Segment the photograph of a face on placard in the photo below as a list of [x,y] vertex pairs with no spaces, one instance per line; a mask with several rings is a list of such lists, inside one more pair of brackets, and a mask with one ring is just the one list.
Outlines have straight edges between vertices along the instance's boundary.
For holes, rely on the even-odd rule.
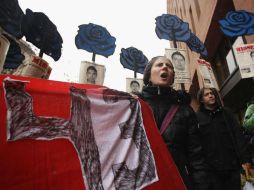
[[174,82],[177,83],[189,83],[191,82],[190,77],[189,62],[187,56],[186,50],[184,49],[168,48],[166,49],[165,50],[165,56],[169,59],[170,59],[173,65],[175,73],[175,78]]
[[80,67],[79,79],[79,83],[88,84],[92,84],[103,85],[104,81],[105,73],[105,66],[101,65],[91,62],[86,61],[82,61]]
[[140,92],[141,92],[141,91],[143,87],[143,79],[131,78],[126,78],[126,92],[133,94]]
[[250,78],[254,76],[254,44],[245,44],[241,45],[234,47],[234,51],[236,60],[238,65],[239,65],[239,70],[242,78]]

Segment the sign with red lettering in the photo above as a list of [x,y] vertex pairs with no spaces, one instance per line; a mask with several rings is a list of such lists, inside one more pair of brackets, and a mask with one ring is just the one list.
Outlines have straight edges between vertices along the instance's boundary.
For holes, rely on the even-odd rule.
[[14,74],[16,75],[25,76],[29,76],[33,77],[40,78],[48,79],[52,70],[52,69],[46,61],[40,57],[36,56],[31,56],[27,62],[26,62],[20,66],[19,66],[17,70]]
[[198,59],[197,61],[198,65],[198,68],[202,78],[204,87],[213,88],[214,88],[218,89],[218,85],[216,80],[210,63],[202,59]]
[[254,44],[245,44],[234,48],[235,56],[242,78],[247,78],[254,77]]

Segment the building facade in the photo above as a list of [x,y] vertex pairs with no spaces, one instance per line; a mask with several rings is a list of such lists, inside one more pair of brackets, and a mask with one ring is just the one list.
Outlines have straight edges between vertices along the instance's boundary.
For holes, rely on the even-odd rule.
[[[228,11],[243,10],[254,13],[254,5],[253,0],[190,0],[167,0],[167,13],[169,14],[176,15],[185,22],[188,22],[191,30],[205,45],[208,52],[208,57],[204,59],[211,63],[214,74],[218,84],[219,90],[222,96],[223,101],[225,105],[230,108],[238,115],[240,120],[242,119],[247,103],[254,94],[254,78],[242,78],[240,74],[239,68],[234,58],[234,52],[231,50],[237,45],[254,43],[254,35],[242,36],[231,38],[224,35],[219,25],[219,20],[224,19]],[[188,86],[186,84],[185,88],[188,89],[195,99],[195,96],[199,88],[203,87],[203,83],[196,63],[198,58],[201,58],[199,54],[193,52],[187,47],[185,43],[177,42],[177,47],[182,48],[186,48],[188,53],[188,57],[190,61],[192,84]],[[197,108],[197,104],[194,99],[193,106],[195,110]]]

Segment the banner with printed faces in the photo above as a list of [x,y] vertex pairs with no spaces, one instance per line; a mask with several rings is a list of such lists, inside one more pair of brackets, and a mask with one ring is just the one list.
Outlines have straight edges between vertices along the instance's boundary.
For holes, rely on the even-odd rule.
[[165,56],[169,59],[170,59],[174,67],[175,74],[175,78],[174,83],[191,83],[190,67],[189,62],[186,51],[185,49],[181,49],[171,48],[167,49],[166,47],[165,52]]
[[236,47],[234,47],[234,51],[237,64],[238,64],[242,79],[243,78],[247,78],[254,77],[254,44],[244,44]]
[[131,78],[126,78],[126,92],[133,94],[141,92],[143,87],[143,79]]
[[204,87],[213,88],[214,88],[218,89],[218,85],[216,80],[210,63],[202,59],[198,59],[197,61],[198,67],[199,70],[202,78]]
[[103,85],[104,82],[105,72],[106,71],[105,66],[94,63],[95,62],[82,61],[80,65],[79,82],[79,83],[86,84],[92,84]]

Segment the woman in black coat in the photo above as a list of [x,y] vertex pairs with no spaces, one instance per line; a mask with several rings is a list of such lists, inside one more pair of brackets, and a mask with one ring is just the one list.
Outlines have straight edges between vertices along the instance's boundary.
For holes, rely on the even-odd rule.
[[204,171],[204,165],[202,151],[197,134],[197,129],[198,125],[195,113],[189,104],[191,99],[189,94],[183,91],[176,92],[171,86],[174,81],[174,69],[170,60],[162,55],[151,59],[145,69],[143,78],[145,86],[143,88],[141,94],[138,94],[139,97],[149,104],[152,109],[157,126],[160,130],[163,121],[167,113],[172,105],[178,105],[178,108],[169,125],[163,133],[162,136],[173,158],[185,184],[188,190],[191,189],[204,189],[206,188],[193,187],[190,173],[193,174],[200,171]]

